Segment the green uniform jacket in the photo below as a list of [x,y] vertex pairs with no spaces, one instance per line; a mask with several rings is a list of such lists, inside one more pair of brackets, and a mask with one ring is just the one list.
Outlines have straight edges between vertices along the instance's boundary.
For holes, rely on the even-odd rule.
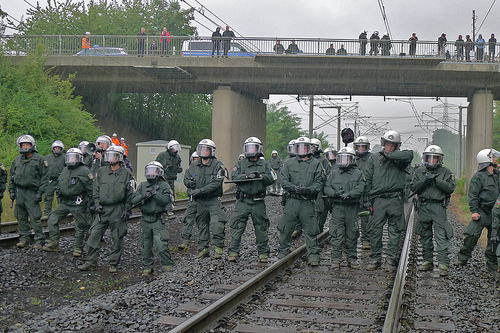
[[360,170],[364,173],[368,165],[368,161],[373,154],[371,152],[367,152],[363,157],[359,157],[359,155],[356,160],[356,164]]
[[84,155],[84,162],[85,166],[89,168],[90,169],[92,168],[93,160],[93,155],[92,155],[86,154],[88,155]]
[[382,194],[401,191],[405,188],[406,182],[406,172],[404,171],[411,162],[413,158],[413,151],[407,150],[386,153],[387,157],[393,161],[386,160],[379,154],[374,154],[369,158],[367,166],[365,170],[365,175],[367,182],[367,192],[372,198]]
[[[201,195],[195,199],[206,198],[211,198],[221,196],[223,193],[223,182],[225,175],[224,164],[213,156],[206,165],[202,163],[202,158],[192,162],[188,170],[185,172],[184,183],[188,188],[188,194],[189,196],[192,189],[203,189]],[[195,186],[190,188],[188,183],[190,179],[195,179]]]
[[29,159],[23,154],[16,157],[11,165],[10,174],[9,191],[10,195],[15,197],[15,188],[17,187],[30,189],[36,191],[39,196],[44,194],[47,186],[48,178],[47,172],[48,164],[44,156],[40,155],[36,152],[33,152],[33,154]]
[[[334,170],[329,174],[324,190],[325,195],[331,197],[334,204],[340,203],[341,204],[357,204],[364,191],[366,180],[362,171],[355,165],[348,170],[344,170],[340,169]],[[348,199],[344,200],[338,197],[338,194],[343,192],[351,194]]]
[[329,161],[323,156],[321,155],[317,155],[319,156],[315,156],[315,157],[321,164],[325,172],[325,175],[327,175],[330,173],[331,169],[331,165]]
[[470,182],[468,196],[469,206],[471,213],[479,213],[479,209],[481,208],[486,211],[488,211],[492,209],[500,193],[499,190],[500,182],[499,175],[499,171],[495,169],[493,173],[491,173],[485,169],[475,172]]
[[449,169],[445,167],[441,166],[437,168],[433,171],[428,171],[425,166],[420,166],[415,170],[410,186],[411,191],[415,192],[426,180],[426,174],[429,173],[439,174],[436,179],[436,183],[432,185],[425,187],[417,196],[422,199],[431,200],[442,201],[447,197],[452,194],[455,189],[456,185],[456,181],[455,177]]
[[181,158],[178,153],[172,156],[167,150],[163,152],[159,153],[156,160],[161,163],[164,169],[164,176],[166,180],[176,180],[177,174],[182,172],[181,162]]
[[271,157],[268,161],[272,169],[277,170],[279,170],[283,165],[282,159],[278,156],[274,157]]
[[93,190],[93,176],[89,168],[83,165],[80,165],[75,168],[71,168],[65,167],[59,176],[58,181],[58,187],[60,191],[63,201],[75,201],[77,196],[82,196],[81,200],[85,202],[91,201],[93,198],[92,194]]
[[133,181],[133,177],[130,171],[122,165],[117,170],[112,171],[110,165],[100,167],[94,180],[93,193],[94,201],[98,201],[103,205],[112,205],[121,203],[125,204],[127,208],[131,206],[130,203],[133,193],[133,189],[131,183]]
[[65,155],[66,154],[62,153],[57,155],[53,154],[46,155],[46,159],[48,163],[48,179],[50,180],[54,180],[58,179],[60,173],[61,173],[65,166]]
[[246,174],[253,172],[257,172],[262,175],[262,180],[251,181],[239,183],[237,183],[238,189],[244,193],[249,195],[260,194],[265,195],[266,190],[266,186],[272,185],[275,180],[271,172],[271,168],[270,164],[263,159],[259,158],[254,163],[247,158],[244,159],[238,160],[232,171],[232,180],[242,180],[247,179]]
[[[131,201],[132,205],[138,205],[141,212],[146,215],[155,215],[163,213],[166,209],[167,205],[171,202],[171,191],[170,187],[166,181],[161,180],[155,183],[142,182],[135,193],[132,197]],[[144,195],[148,189],[156,186],[157,185],[160,187],[156,190],[156,194],[146,200],[142,200]],[[157,221],[154,219],[152,222]]]
[[7,179],[7,171],[4,165],[0,162],[0,199],[3,198],[3,195],[6,189]]
[[325,178],[324,170],[322,164],[317,159],[310,157],[304,161],[300,157],[296,156],[285,161],[281,174],[282,178],[282,187],[290,193],[294,193],[291,187],[303,185],[309,189],[311,197],[315,198],[316,194],[323,189]]

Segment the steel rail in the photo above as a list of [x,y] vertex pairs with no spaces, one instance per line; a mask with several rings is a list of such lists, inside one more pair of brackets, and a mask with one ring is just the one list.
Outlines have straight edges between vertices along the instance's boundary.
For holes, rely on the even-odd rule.
[[[225,315],[229,311],[234,308],[259,289],[264,286],[287,269],[298,259],[306,253],[306,245],[304,244],[257,275],[218,300],[171,330],[170,333],[191,332],[200,332],[208,328],[208,326],[212,325]],[[327,230],[317,236],[319,242],[323,241],[329,236],[329,231]]]
[[399,326],[399,321],[401,313],[401,305],[407,271],[409,255],[411,244],[411,240],[413,236],[414,214],[414,206],[412,206],[407,223],[407,227],[405,239],[401,253],[400,260],[394,282],[393,288],[387,310],[382,331],[384,333],[394,333],[398,332]]

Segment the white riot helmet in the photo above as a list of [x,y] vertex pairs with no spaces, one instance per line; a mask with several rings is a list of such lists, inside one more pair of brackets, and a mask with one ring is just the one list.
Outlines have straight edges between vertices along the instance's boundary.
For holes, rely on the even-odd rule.
[[250,137],[245,140],[245,141],[243,145],[243,153],[247,158],[258,157],[263,154],[262,153],[262,144],[260,140],[256,137]]
[[115,164],[123,162],[124,157],[125,155],[125,151],[123,147],[119,146],[111,146],[104,152],[104,156],[103,158],[104,162],[107,162],[111,164]]
[[81,141],[78,146],[78,150],[79,148],[84,155],[87,153],[86,150],[87,145],[88,147],[89,142],[84,140],[85,141]]
[[278,152],[275,150],[273,150],[271,154],[274,155],[275,153],[277,157],[278,156]]
[[244,157],[246,156],[242,153],[243,154],[239,154],[238,159],[239,160],[246,158]]
[[[21,154],[28,154],[32,153],[37,150],[36,149],[36,143],[34,138],[30,135],[22,135],[18,137],[16,141],[16,145],[18,146],[18,149]],[[31,147],[27,148],[22,148],[22,143],[27,143],[31,144]]]
[[[63,152],[64,148],[64,144],[60,140],[56,140],[51,144],[52,152],[55,154],[61,154]],[[57,147],[61,148],[62,149],[58,152],[55,151],[54,148]]]
[[181,151],[181,147],[178,141],[174,140],[170,140],[166,146],[167,150],[170,150],[174,152],[178,152]]
[[192,163],[194,161],[199,159],[199,157],[196,151],[192,153],[190,157],[190,162]]
[[298,155],[299,157],[303,157],[312,154],[311,144],[311,140],[309,138],[305,137],[300,137],[295,140],[294,147],[294,153]]
[[296,156],[295,155],[294,148],[295,140],[290,140],[287,146],[287,151],[290,157]]
[[338,152],[336,160],[336,163],[339,168],[343,170],[347,170],[354,165],[355,165],[356,161],[356,154],[353,148],[349,147],[342,147]]
[[162,164],[156,161],[153,161],[148,163],[145,167],[145,178],[148,180],[154,180],[158,178],[160,178],[164,176],[164,170]]
[[424,149],[423,155],[422,162],[428,170],[435,170],[437,167],[442,165],[443,159],[443,154],[442,150],[439,146],[435,145],[431,145]]
[[401,143],[401,138],[398,132],[397,132],[393,130],[388,130],[390,131],[385,132],[383,136],[381,138],[381,145],[383,149],[384,147],[386,142],[388,142],[396,144],[395,150],[399,150]]
[[315,153],[319,151],[321,151],[321,141],[319,139],[315,138],[311,138],[310,140],[311,142],[312,152]]
[[364,136],[359,136],[354,140],[353,144],[356,155],[363,158],[370,149],[370,143],[368,139]]
[[113,146],[112,145],[112,141],[110,137],[106,135],[102,135],[98,137],[97,138],[95,142],[96,146],[99,146],[99,143],[102,143],[107,145],[107,147]]
[[215,157],[215,153],[216,147],[214,141],[213,141],[209,139],[204,139],[199,142],[196,152],[200,158],[206,158]]
[[65,163],[69,168],[76,166],[80,164],[84,164],[84,158],[81,149],[77,148],[71,148],[66,152],[65,159]]
[[337,155],[337,151],[336,150],[331,148],[327,148],[326,150],[325,148],[324,154],[323,154],[326,159],[332,163],[336,160]]
[[497,151],[493,149],[484,149],[479,152],[478,152],[477,156],[478,170],[479,171],[484,169],[490,165],[496,165],[494,159],[498,159],[500,156],[500,152]]

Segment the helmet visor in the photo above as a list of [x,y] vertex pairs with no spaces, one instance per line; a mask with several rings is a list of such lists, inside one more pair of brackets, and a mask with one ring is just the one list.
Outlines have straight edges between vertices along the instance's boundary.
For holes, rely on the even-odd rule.
[[245,143],[243,146],[243,153],[244,153],[246,157],[255,157],[262,153],[262,145],[258,143],[252,142],[248,142],[250,143]]
[[181,151],[181,147],[180,144],[175,144],[171,145],[169,149],[173,151],[177,152]]
[[158,166],[157,165],[149,164],[151,165],[146,165],[145,170],[145,178],[148,179],[153,179],[156,177],[162,177],[164,173],[164,170]]
[[300,156],[305,156],[311,154],[311,144],[307,143],[299,142],[301,143],[295,143],[294,146],[294,153],[295,153]]
[[197,153],[199,157],[204,158],[212,157],[214,154],[215,149],[213,147],[206,145],[198,145],[197,148]]
[[73,166],[79,163],[82,163],[83,165],[83,157],[81,154],[74,152],[67,152],[65,156],[65,161],[66,165],[71,166]]
[[330,151],[326,153],[325,154],[324,156],[330,161],[332,161],[336,159],[336,156],[334,152],[332,151]]
[[103,160],[111,164],[115,164],[121,162],[123,159],[123,155],[120,153],[115,151],[111,151],[107,150],[104,154]]
[[442,162],[443,156],[440,154],[426,153],[425,155],[424,153],[424,160],[423,162],[426,167],[429,168],[433,169],[442,164]]
[[339,154],[336,159],[336,164],[337,164],[339,168],[345,168],[351,166],[354,162],[354,156],[353,156],[349,154]]

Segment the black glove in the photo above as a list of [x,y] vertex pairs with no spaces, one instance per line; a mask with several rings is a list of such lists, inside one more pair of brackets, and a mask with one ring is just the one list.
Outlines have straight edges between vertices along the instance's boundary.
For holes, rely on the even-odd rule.
[[145,192],[143,195],[143,199],[147,199],[147,198],[151,197],[157,193],[156,189],[152,188],[154,187],[149,187]]
[[253,172],[247,173],[247,175],[246,175],[248,179],[254,179],[259,177],[259,173],[255,171]]
[[297,192],[299,194],[308,194],[310,193],[310,189],[302,185],[298,187]]
[[102,206],[101,206],[99,201],[95,201],[94,206],[94,213],[96,214],[100,214],[104,211],[103,210]]
[[498,229],[492,229],[490,236],[490,241],[495,244],[499,242],[498,231]]
[[122,214],[121,219],[125,221],[129,219],[132,214],[132,211],[128,209],[126,209]]
[[387,158],[385,157],[387,157],[385,153],[381,151],[378,153],[381,155],[380,158],[380,162],[385,162]]
[[11,192],[10,194],[9,192],[10,198],[10,200],[13,201],[17,198],[16,197],[15,192]]
[[41,193],[37,193],[35,199],[35,203],[37,204],[41,202],[42,202],[43,198],[42,199],[42,195]]
[[436,181],[436,177],[437,179],[438,174],[430,173],[426,173],[426,181],[429,181],[431,183],[435,183]]
[[346,199],[350,198],[350,193],[344,193],[339,196],[342,200],[346,200]]
[[196,185],[196,180],[193,178],[189,179],[186,183],[186,186],[189,188],[194,188]]
[[62,194],[60,188],[56,187],[55,191],[56,195],[58,198],[62,197]]
[[199,189],[193,189],[191,192],[191,196],[194,197],[201,196],[199,195],[203,194],[203,189],[201,188]]

